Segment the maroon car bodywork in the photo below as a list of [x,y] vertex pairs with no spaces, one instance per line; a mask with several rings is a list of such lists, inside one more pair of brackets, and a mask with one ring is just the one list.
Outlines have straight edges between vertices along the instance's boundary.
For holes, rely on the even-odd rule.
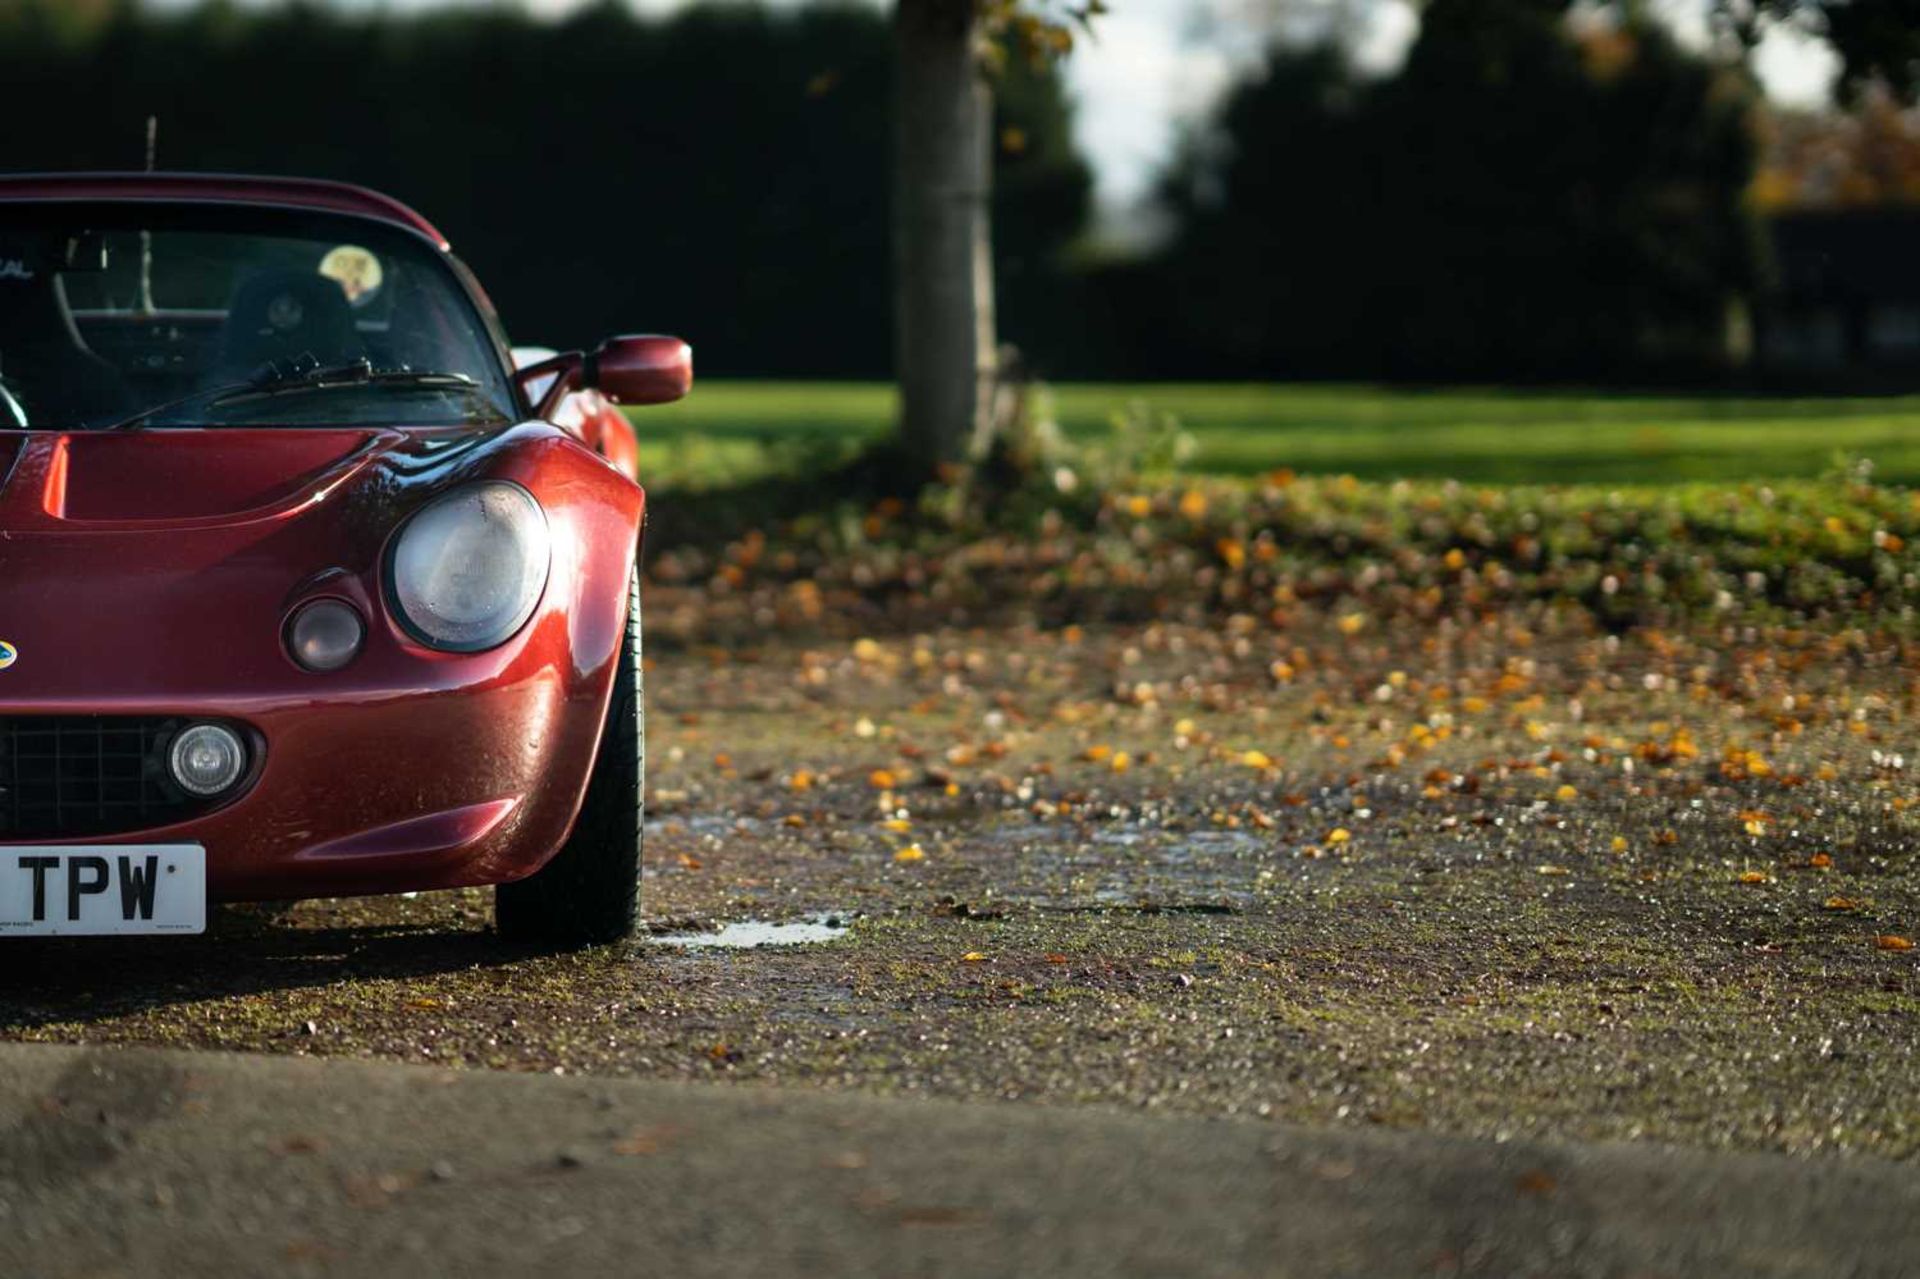
[[[512,881],[537,871],[563,843],[579,808],[602,730],[645,513],[645,495],[632,478],[632,430],[597,390],[561,399],[546,414],[508,427],[304,429],[280,427],[81,432],[0,430],[0,634],[19,654],[0,674],[0,715],[172,715],[244,724],[255,742],[253,774],[230,801],[181,824],[41,843],[192,842],[206,846],[209,895],[229,900],[388,892]],[[392,618],[381,579],[388,547],[409,514],[456,483],[486,478],[517,482],[540,502],[552,532],[551,572],[533,618],[505,644],[476,654],[423,648]],[[446,241],[420,216],[383,196],[345,186],[294,180],[106,175],[0,179],[0,200],[119,200],[274,205],[361,217],[409,229],[445,253]],[[282,638],[290,613],[306,600],[330,596],[351,601],[369,622],[365,650],[342,671],[314,674],[293,662]],[[490,306],[464,270],[458,271],[478,306]]]

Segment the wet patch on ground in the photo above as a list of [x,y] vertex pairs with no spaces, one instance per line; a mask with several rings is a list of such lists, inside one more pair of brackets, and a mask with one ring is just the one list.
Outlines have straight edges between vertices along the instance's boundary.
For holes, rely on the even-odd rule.
[[747,920],[725,923],[710,931],[664,933],[652,936],[654,944],[695,950],[714,949],[755,949],[763,947],[803,945],[831,942],[845,935],[847,925],[839,915],[828,914],[809,916],[786,922]]

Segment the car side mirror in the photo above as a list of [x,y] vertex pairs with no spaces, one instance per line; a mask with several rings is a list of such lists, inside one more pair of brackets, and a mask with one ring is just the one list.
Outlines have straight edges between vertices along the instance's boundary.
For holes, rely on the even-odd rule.
[[[535,415],[545,417],[566,393],[576,389],[596,388],[617,404],[636,405],[668,403],[684,397],[691,388],[693,376],[691,347],[679,338],[657,335],[635,335],[609,338],[591,352],[568,352],[519,369],[515,379],[531,398],[537,388],[540,392]],[[542,389],[542,379],[551,379]]]
[[684,397],[692,387],[693,371],[691,346],[677,337],[645,335],[609,338],[584,358],[583,385],[599,389],[616,403],[638,405],[668,403]]

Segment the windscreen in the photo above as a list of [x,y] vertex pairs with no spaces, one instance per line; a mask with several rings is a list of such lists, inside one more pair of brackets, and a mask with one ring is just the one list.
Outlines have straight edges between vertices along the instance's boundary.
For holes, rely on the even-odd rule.
[[0,208],[0,428],[95,430],[138,420],[140,427],[251,425],[447,425],[501,421],[512,415],[513,400],[493,337],[441,251],[415,236],[360,219],[189,206],[93,205]]

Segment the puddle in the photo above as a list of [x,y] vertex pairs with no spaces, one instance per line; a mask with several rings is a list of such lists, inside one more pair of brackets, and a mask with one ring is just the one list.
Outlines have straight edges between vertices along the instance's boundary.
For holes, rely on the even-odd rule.
[[831,914],[810,916],[787,922],[749,921],[726,924],[717,931],[665,934],[651,938],[654,944],[676,946],[691,949],[711,948],[738,949],[828,942],[843,937],[848,927],[845,916]]
[[1022,878],[1002,894],[1011,899],[1053,904],[1092,901],[1107,905],[1127,905],[1148,901],[1169,909],[1214,905],[1248,906],[1257,899],[1262,876],[1288,861],[1288,832],[1215,827],[1209,825],[1172,827],[1134,822],[1084,826],[1067,823],[1041,823],[1017,819],[980,830],[987,840],[1019,858]]

